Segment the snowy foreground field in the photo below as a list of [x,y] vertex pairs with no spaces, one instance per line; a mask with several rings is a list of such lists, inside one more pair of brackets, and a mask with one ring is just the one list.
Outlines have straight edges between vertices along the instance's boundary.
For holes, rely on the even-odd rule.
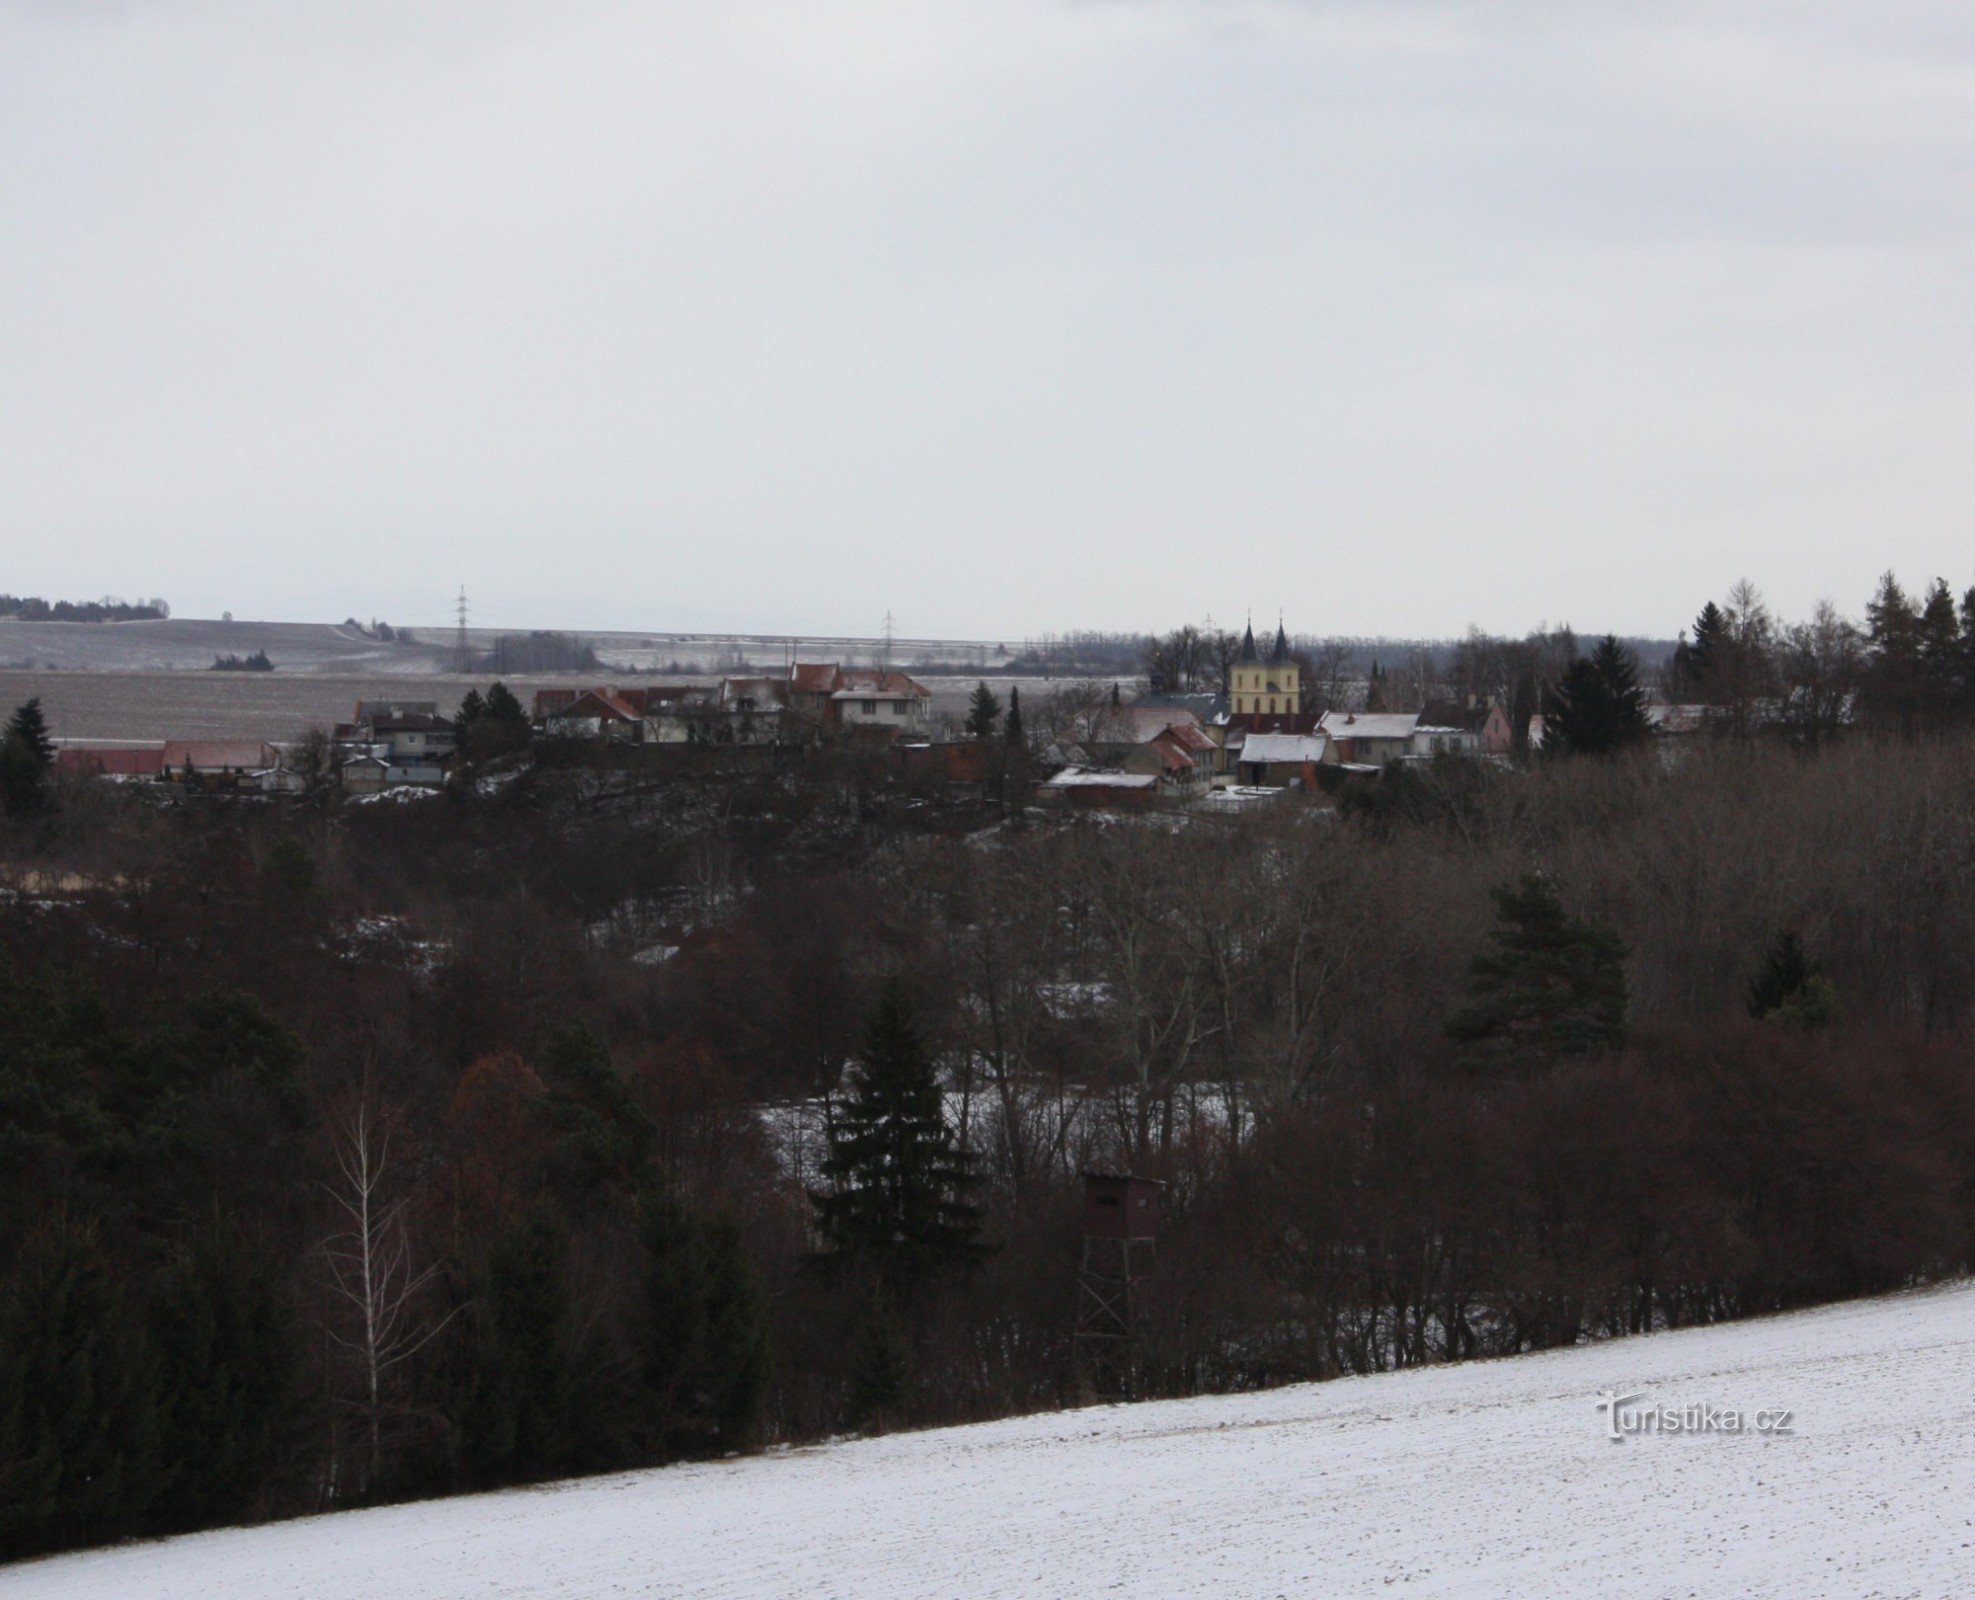
[[[1136,1596],[1975,1596],[1975,1287],[1957,1287],[1781,1318],[1487,1364],[1412,1372],[1243,1396],[1068,1413],[201,1536],[0,1570],[0,1600],[448,1600],[452,1597],[675,1597]],[[1663,1433],[1611,1441],[1597,1397],[1643,1391],[1625,1414],[1704,1407],[1791,1412],[1792,1433]]]

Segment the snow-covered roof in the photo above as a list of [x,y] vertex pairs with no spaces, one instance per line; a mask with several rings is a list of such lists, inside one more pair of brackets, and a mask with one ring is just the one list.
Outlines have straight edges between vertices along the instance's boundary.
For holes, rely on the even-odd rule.
[[1240,760],[1244,763],[1298,763],[1321,761],[1328,741],[1323,735],[1303,735],[1272,733],[1254,733],[1247,736],[1241,747]]
[[1045,788],[1097,787],[1121,789],[1148,789],[1154,787],[1159,780],[1152,774],[1131,774],[1112,771],[1092,771],[1070,768],[1049,778]]
[[1354,713],[1331,711],[1322,718],[1319,726],[1324,733],[1335,739],[1360,739],[1389,740],[1410,739],[1418,727],[1418,713]]

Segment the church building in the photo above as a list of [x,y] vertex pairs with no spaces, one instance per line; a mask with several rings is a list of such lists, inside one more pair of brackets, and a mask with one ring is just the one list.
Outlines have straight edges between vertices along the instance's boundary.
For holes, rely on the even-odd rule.
[[1265,660],[1257,646],[1251,623],[1246,630],[1239,653],[1232,668],[1230,689],[1232,713],[1237,716],[1250,715],[1297,714],[1301,712],[1300,666],[1291,658],[1285,631],[1279,621],[1278,632]]

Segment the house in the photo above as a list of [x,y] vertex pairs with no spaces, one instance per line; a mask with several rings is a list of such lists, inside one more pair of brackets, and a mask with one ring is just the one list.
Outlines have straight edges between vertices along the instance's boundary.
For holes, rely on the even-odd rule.
[[449,760],[454,753],[457,742],[455,724],[431,711],[394,711],[376,714],[368,720],[368,734],[363,743],[384,746],[392,764],[411,766],[439,765]]
[[579,690],[542,690],[536,694],[536,711],[542,731],[551,736],[633,743],[644,741],[645,697],[641,691],[621,691],[615,686],[601,686]]
[[1320,734],[1256,733],[1247,736],[1239,752],[1237,769],[1241,785],[1254,788],[1282,788],[1299,786],[1314,790],[1318,786],[1316,768],[1324,759],[1328,740]]
[[[1439,755],[1444,751],[1458,755],[1508,755],[1516,740],[1509,723],[1509,714],[1495,701],[1468,694],[1466,699],[1432,699],[1420,708],[1420,733],[1435,733],[1435,741],[1414,747],[1414,755]],[[1443,736],[1451,729],[1468,737],[1458,742]]]
[[837,688],[841,669],[837,663],[797,663],[790,665],[787,685],[788,703],[793,712],[819,729],[833,725],[832,696]]
[[1415,753],[1414,737],[1420,720],[1417,713],[1364,713],[1333,711],[1324,716],[1318,726],[1327,739],[1327,760],[1348,765],[1382,767]]
[[828,725],[839,729],[880,731],[895,736],[900,732],[924,730],[929,718],[931,691],[905,674],[884,669],[840,668],[829,698],[831,713]]
[[788,679],[775,677],[734,677],[722,679],[717,703],[722,724],[715,737],[738,744],[769,744],[782,742],[785,733],[784,722],[788,719],[790,690]]
[[1053,776],[1039,787],[1038,796],[1042,801],[1094,809],[1123,807],[1137,809],[1151,805],[1158,797],[1159,779],[1153,774],[1135,774],[1112,771],[1092,771],[1077,767],[1069,767]]

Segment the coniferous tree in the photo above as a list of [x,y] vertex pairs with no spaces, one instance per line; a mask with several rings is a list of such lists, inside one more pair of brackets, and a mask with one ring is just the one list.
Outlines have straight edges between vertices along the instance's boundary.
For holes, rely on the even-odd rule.
[[16,709],[0,736],[0,807],[10,816],[26,818],[47,808],[55,751],[38,698],[34,696]]
[[1745,998],[1750,1015],[1758,1020],[1778,1020],[1810,1030],[1826,1026],[1837,1018],[1837,997],[1835,987],[1808,955],[1795,931],[1783,930],[1770,942],[1762,965],[1747,987]]
[[532,732],[527,714],[520,701],[502,681],[495,681],[483,699],[473,690],[464,698],[455,725],[455,735],[460,749],[468,760],[484,760],[523,749],[528,745]]
[[646,1204],[642,1230],[650,1263],[643,1375],[653,1411],[648,1448],[660,1458],[735,1450],[746,1446],[759,1420],[768,1379],[768,1346],[759,1290],[745,1256],[739,1231],[728,1218],[698,1219],[669,1196],[654,1196]]
[[1961,702],[1964,688],[1960,626],[1951,592],[1944,580],[1937,579],[1928,591],[1918,619],[1916,645],[1919,674],[1919,708],[1931,720],[1938,721],[1952,714]]
[[1490,937],[1493,948],[1473,958],[1469,1001],[1447,1024],[1448,1035],[1463,1046],[1467,1064],[1482,1070],[1519,1071],[1548,1068],[1563,1059],[1619,1048],[1625,1042],[1628,995],[1624,967],[1627,950],[1618,933],[1606,924],[1567,914],[1555,883],[1545,875],[1534,873],[1493,891],[1499,925]]
[[983,682],[979,682],[970,700],[969,710],[964,726],[968,735],[978,740],[986,740],[992,737],[1000,720],[1001,709],[999,701]]
[[469,739],[476,725],[484,719],[486,712],[485,702],[477,688],[468,688],[453,719],[456,738],[462,745]]
[[92,1226],[57,1215],[30,1235],[13,1263],[0,1308],[0,1560],[113,1539],[141,1530],[153,1500],[160,1453],[154,1367],[139,1308],[125,1294]]
[[1018,686],[1011,686],[1006,720],[1004,726],[1004,735],[1007,743],[1012,747],[1024,747],[1025,741]]
[[866,1034],[855,1089],[833,1112],[829,1152],[821,1166],[830,1188],[812,1196],[821,1226],[836,1259],[869,1267],[895,1286],[908,1287],[945,1268],[971,1263],[980,1257],[978,1210],[963,1197],[974,1183],[969,1155],[959,1148],[947,1123],[933,1058],[919,1032],[902,985],[895,978],[886,984]]
[[571,1200],[610,1190],[632,1196],[651,1184],[656,1132],[613,1060],[607,1044],[581,1021],[547,1031],[536,1052],[536,1065],[548,1090],[544,1108],[557,1137],[550,1161],[552,1171]]
[[1669,676],[1675,699],[1711,705],[1717,696],[1721,659],[1729,647],[1730,621],[1715,601],[1708,600],[1695,619],[1691,643],[1684,638],[1676,647]]
[[567,1469],[571,1465],[575,1379],[564,1351],[568,1302],[562,1276],[563,1234],[556,1218],[540,1208],[507,1231],[490,1250],[474,1309],[475,1335],[468,1392],[461,1423],[462,1470],[470,1482],[493,1483],[536,1481]]
[[157,1362],[159,1419],[170,1467],[163,1477],[157,1516],[168,1528],[189,1529],[244,1519],[282,1485],[305,1422],[300,1400],[301,1344],[295,1309],[278,1262],[225,1225],[215,1223],[176,1253],[154,1288],[151,1321]]
[[1867,609],[1867,656],[1862,695],[1869,711],[1883,722],[1908,734],[1914,730],[1923,698],[1920,614],[1890,571],[1882,575],[1879,587]]
[[1633,747],[1647,739],[1651,729],[1633,657],[1609,634],[1589,657],[1574,659],[1548,697],[1544,714],[1544,752],[1553,755],[1605,755]]

